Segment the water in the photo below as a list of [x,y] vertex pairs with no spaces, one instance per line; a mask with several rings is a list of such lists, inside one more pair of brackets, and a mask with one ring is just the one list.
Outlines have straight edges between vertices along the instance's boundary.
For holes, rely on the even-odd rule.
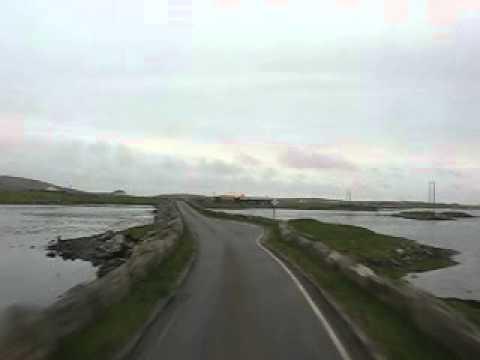
[[[454,259],[461,264],[451,267],[418,274],[409,275],[406,279],[414,285],[430,292],[440,297],[452,297],[466,299],[480,300],[480,215],[480,211],[466,211],[479,218],[461,219],[454,221],[421,221],[398,218],[387,216],[398,211],[361,212],[353,211],[293,210],[278,209],[276,213],[278,219],[310,218],[326,222],[359,226],[364,227],[379,233],[403,237],[415,240],[423,244],[444,248],[454,249],[461,253]],[[227,212],[272,217],[272,209],[249,209],[247,210],[231,210]]]
[[104,232],[108,230],[122,230],[132,226],[148,224],[153,221],[152,207],[128,206],[100,207],[42,206],[1,206],[0,208],[0,310],[11,304],[18,303],[39,306],[44,306],[50,304],[61,294],[70,288],[82,282],[94,279],[96,275],[96,269],[88,262],[78,260],[74,261],[65,261],[60,258],[47,258],[44,248],[50,240],[55,239],[60,236],[65,239],[92,235]]

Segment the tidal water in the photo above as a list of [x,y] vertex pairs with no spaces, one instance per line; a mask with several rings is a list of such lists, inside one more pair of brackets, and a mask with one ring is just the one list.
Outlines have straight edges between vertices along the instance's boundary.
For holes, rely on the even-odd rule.
[[0,205],[0,311],[11,304],[21,304],[39,306],[45,306],[53,302],[57,297],[70,288],[82,282],[94,279],[96,275],[96,269],[88,262],[78,260],[74,261],[66,261],[60,258],[47,258],[44,248],[50,240],[55,239],[59,236],[65,239],[92,235],[104,232],[108,230],[121,230],[134,226],[147,224],[153,221],[152,207],[132,206],[92,207],[84,206],[26,206]]
[[[416,240],[420,243],[443,248],[455,249],[461,253],[454,258],[460,265],[442,269],[410,275],[406,277],[409,282],[440,297],[453,297],[463,299],[480,300],[480,211],[466,211],[478,218],[460,219],[456,221],[422,221],[405,219],[388,216],[398,211],[361,212],[355,211],[291,210],[276,210],[276,218],[284,219],[310,218],[326,222],[359,226],[364,227],[379,233],[403,237]],[[247,210],[231,210],[227,212],[272,217],[272,209],[249,209]]]

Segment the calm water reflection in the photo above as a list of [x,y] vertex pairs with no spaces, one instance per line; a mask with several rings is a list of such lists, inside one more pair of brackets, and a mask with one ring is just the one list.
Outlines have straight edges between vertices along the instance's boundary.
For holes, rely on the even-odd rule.
[[[303,210],[277,210],[277,218],[283,219],[306,218],[311,218],[327,222],[360,226],[368,228],[379,233],[404,237],[416,240],[424,244],[457,250],[461,253],[455,259],[461,264],[452,267],[409,276],[408,280],[415,285],[442,297],[453,297],[480,300],[480,218],[462,219],[455,221],[442,221],[432,222],[411,220],[386,216],[396,211],[367,212]],[[264,209],[248,209],[228,212],[248,214],[271,217],[273,211]],[[480,211],[467,211],[473,215],[480,216]]]
[[63,238],[71,238],[91,235],[109,230],[121,230],[132,226],[150,223],[153,218],[150,207],[78,207],[56,206],[0,206],[0,310],[13,303],[20,303],[44,306],[54,301],[57,296],[78,283],[95,278],[95,270],[88,262],[78,261],[66,261],[59,259],[50,259],[45,256],[44,246],[51,240],[59,236]]

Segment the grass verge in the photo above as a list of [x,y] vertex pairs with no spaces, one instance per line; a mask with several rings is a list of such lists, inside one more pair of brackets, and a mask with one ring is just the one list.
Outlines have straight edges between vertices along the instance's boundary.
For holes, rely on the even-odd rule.
[[394,279],[398,279],[410,273],[428,271],[451,266],[457,264],[451,257],[457,253],[453,250],[437,248],[420,244],[415,241],[403,238],[380,234],[361,227],[326,223],[308,219],[290,220],[289,224],[297,231],[305,235],[313,241],[321,241],[330,248],[345,254],[370,267],[379,274]]
[[298,265],[306,272],[312,275],[320,287],[329,293],[350,317],[354,321],[363,329],[369,338],[377,344],[389,360],[424,360],[428,359],[443,360],[452,360],[457,358],[449,350],[426,335],[417,328],[409,318],[407,313],[398,312],[358,286],[339,272],[323,265],[322,260],[316,255],[294,244],[281,241],[279,232],[277,227],[273,227],[270,237],[267,244],[284,254],[290,261]]
[[171,255],[161,264],[152,270],[144,280],[136,284],[126,298],[108,308],[98,321],[82,330],[69,336],[62,340],[56,353],[52,356],[50,360],[61,360],[108,359],[112,357],[146,321],[160,299],[167,296],[175,287],[178,278],[193,255],[195,247],[193,238],[186,225],[184,234]]

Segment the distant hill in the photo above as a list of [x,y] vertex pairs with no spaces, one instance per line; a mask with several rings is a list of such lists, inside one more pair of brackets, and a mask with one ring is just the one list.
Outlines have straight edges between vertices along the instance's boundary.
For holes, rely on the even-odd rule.
[[66,188],[49,183],[36,180],[19,177],[7,176],[0,176],[0,191],[14,192],[29,191],[55,191],[76,192],[80,192],[73,189]]

